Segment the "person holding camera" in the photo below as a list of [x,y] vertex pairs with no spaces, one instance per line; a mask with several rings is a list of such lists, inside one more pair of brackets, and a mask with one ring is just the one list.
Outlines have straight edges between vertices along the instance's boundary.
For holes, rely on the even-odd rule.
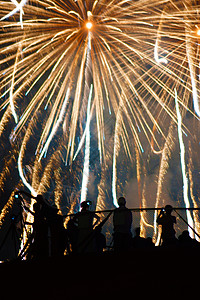
[[174,224],[176,224],[176,217],[171,215],[173,209],[171,205],[166,205],[165,208],[162,208],[160,213],[157,219],[157,223],[162,226],[162,232],[161,236],[162,242],[162,246],[164,246],[175,245],[177,241],[175,234],[176,232],[174,228]]

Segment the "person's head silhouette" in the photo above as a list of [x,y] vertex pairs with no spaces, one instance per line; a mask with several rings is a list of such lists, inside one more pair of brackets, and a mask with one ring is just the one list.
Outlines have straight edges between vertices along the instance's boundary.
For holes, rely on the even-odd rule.
[[171,215],[173,209],[171,205],[167,205],[166,204],[165,209],[166,214]]
[[120,208],[121,207],[126,205],[126,201],[124,197],[120,197],[118,200],[118,204]]
[[87,201],[83,201],[81,204],[81,211],[85,211],[89,210],[89,209],[92,204],[92,202],[88,200]]

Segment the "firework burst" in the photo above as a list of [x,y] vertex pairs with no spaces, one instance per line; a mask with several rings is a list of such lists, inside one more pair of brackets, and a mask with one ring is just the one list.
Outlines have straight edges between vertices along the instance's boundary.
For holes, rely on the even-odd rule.
[[[18,144],[18,169],[22,181],[32,193],[46,192],[59,183],[59,187],[69,186],[76,191],[82,187],[87,190],[88,178],[90,169],[98,185],[98,206],[105,206],[105,196],[100,192],[103,184],[105,191],[106,169],[112,169],[112,179],[107,178],[112,188],[115,204],[117,195],[123,188],[118,177],[117,162],[121,162],[119,150],[128,161],[133,161],[134,153],[139,158],[148,143],[154,153],[161,154],[168,135],[170,122],[178,123],[174,101],[176,88],[177,92],[176,98],[182,113],[192,108],[191,103],[193,99],[195,112],[199,116],[199,66],[198,62],[199,48],[197,31],[199,25],[198,4],[194,1],[161,1],[80,0],[63,1],[59,0],[34,0],[18,2],[14,1],[0,2],[1,29],[0,52],[0,71],[1,115],[0,132],[2,136],[9,130],[11,146]],[[56,193],[53,201],[59,206],[74,207],[73,203],[84,193],[74,193],[70,190],[67,203],[61,203],[62,193]],[[69,175],[64,184],[64,173]],[[79,172],[83,169],[83,176]]]

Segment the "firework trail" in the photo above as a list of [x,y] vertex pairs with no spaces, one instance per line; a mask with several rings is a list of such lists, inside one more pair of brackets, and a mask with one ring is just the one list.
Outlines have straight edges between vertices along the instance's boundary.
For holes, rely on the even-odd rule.
[[[188,171],[190,187],[190,194],[193,204],[195,208],[198,208],[198,200],[195,199],[194,190],[195,192],[193,177],[192,172],[194,169],[192,155],[192,151],[191,142],[189,142],[189,154]],[[199,235],[200,229],[200,224],[199,220],[198,211],[194,211],[193,214],[194,222],[195,226],[195,230]],[[195,237],[199,242],[199,237],[195,235]]]
[[[117,184],[121,179],[118,170],[119,145],[124,150],[119,153],[133,165],[133,157],[137,152],[137,162],[141,159],[147,142],[153,146],[154,154],[168,152],[162,148],[168,146],[170,122],[177,124],[177,118],[174,100],[174,87],[181,94],[186,95],[187,101],[179,99],[179,107],[190,110],[192,106],[188,104],[192,99],[195,112],[199,116],[199,105],[198,101],[199,87],[197,80],[198,71],[197,62],[199,47],[196,32],[199,22],[199,5],[192,1],[168,1],[164,0],[122,1],[118,0],[106,1],[79,0],[75,1],[48,0],[16,1],[0,2],[1,37],[0,44],[0,75],[1,115],[0,132],[2,139],[9,135],[10,139],[6,144],[16,145],[18,150],[13,161],[18,161],[19,178],[13,183],[16,187],[22,182],[32,193],[47,192],[48,188],[41,182],[50,180],[51,174],[49,167],[56,168],[52,162],[56,160],[60,161],[61,169],[55,172],[52,179],[57,187],[72,186],[77,192],[69,196],[66,205],[70,209],[87,196],[86,192],[81,197],[81,192],[86,189],[90,180],[90,169],[97,170],[97,207],[111,207],[111,201],[115,206],[119,191]],[[64,193],[55,193],[53,201],[60,205]],[[160,174],[158,191],[161,187],[163,175]],[[109,184],[114,194],[108,192]],[[62,174],[67,174],[61,183]],[[156,202],[160,202],[158,194]],[[104,181],[110,181],[107,186]],[[91,85],[93,90],[90,95]],[[104,186],[106,191],[101,191]],[[112,197],[112,201],[107,196]]]
[[87,118],[86,126],[87,128],[85,146],[85,155],[84,160],[83,175],[81,193],[81,201],[79,202],[83,202],[86,201],[87,191],[87,187],[89,175],[89,169],[90,151],[90,121],[89,123],[90,117],[90,107],[92,95],[92,89],[93,86],[91,85],[89,97],[88,101]]
[[[179,108],[177,96],[177,92],[175,89],[175,101],[177,114],[178,122],[178,133],[180,148],[180,153],[181,167],[183,179],[183,196],[185,204],[186,207],[190,208],[190,204],[188,196],[188,180],[186,172],[185,157],[185,150],[182,133],[182,125],[181,127],[182,121],[182,117]],[[192,237],[194,234],[190,227],[194,228],[193,220],[190,211],[186,211],[188,223],[191,226],[187,228],[189,232]]]
[[[162,152],[160,163],[159,173],[158,177],[157,190],[155,205],[156,208],[160,206],[163,207],[164,203],[161,199],[162,192],[164,179],[165,176],[169,167],[169,162],[171,155],[171,153],[174,147],[175,142],[174,141],[174,122],[172,121],[170,125],[168,135],[165,142]],[[154,234],[156,237],[157,233],[157,221],[156,223],[157,217],[157,211],[155,211],[154,220]]]
[[24,12],[23,11],[23,6],[26,4],[27,0],[21,0],[21,2],[19,3],[15,0],[11,0],[12,3],[16,6],[11,12],[7,14],[3,17],[2,16],[1,21],[6,19],[12,16],[19,11],[20,13],[20,23],[22,29],[23,27],[23,22],[22,17]]
[[[117,157],[119,152],[120,144],[119,138],[121,125],[121,106],[119,103],[119,109],[117,113],[115,125],[114,141],[113,158],[113,162],[112,179],[112,190],[113,202],[116,207],[118,207],[117,198],[116,186],[117,172]],[[122,100],[121,101],[122,103]]]

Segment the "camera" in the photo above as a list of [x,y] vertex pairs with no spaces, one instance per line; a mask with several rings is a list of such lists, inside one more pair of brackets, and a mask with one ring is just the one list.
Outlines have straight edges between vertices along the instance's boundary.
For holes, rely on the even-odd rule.
[[22,198],[20,194],[20,191],[16,191],[14,195],[14,198],[20,200],[22,200]]

